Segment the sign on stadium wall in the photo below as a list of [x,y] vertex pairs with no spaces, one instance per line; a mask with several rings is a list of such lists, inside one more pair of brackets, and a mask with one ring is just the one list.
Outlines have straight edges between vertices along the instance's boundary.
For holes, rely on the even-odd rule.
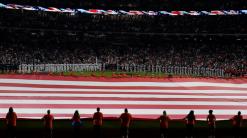
[[164,15],[169,16],[181,16],[185,15],[192,16],[211,15],[245,15],[247,14],[247,10],[221,10],[201,11],[149,11],[129,10],[130,11],[122,10],[112,10],[92,9],[81,9],[61,8],[51,7],[31,6],[24,5],[10,4],[4,4],[0,3],[0,8],[11,9],[22,10],[37,11],[56,12],[65,13],[78,14],[92,14],[111,15],[134,15],[138,16],[143,15],[156,16],[160,15],[160,16]]

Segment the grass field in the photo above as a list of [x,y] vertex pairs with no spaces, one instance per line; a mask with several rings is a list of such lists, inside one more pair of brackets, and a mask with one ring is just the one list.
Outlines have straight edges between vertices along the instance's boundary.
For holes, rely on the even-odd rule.
[[[79,76],[84,76],[88,77],[93,75],[97,77],[103,76],[107,77],[111,77],[115,75],[112,74],[118,75],[116,76],[120,76],[124,74],[128,75],[126,77],[136,76],[141,77],[166,77],[169,75],[164,73],[160,73],[144,72],[122,72],[106,71],[94,71],[96,72],[89,71],[85,71],[83,72],[76,72],[70,73],[72,72],[67,72],[63,73],[63,75],[68,76],[72,75]],[[60,73],[54,73],[58,75]]]
[[[62,72],[44,73],[38,73],[39,74],[43,74],[48,75],[46,74],[54,75],[71,76],[94,77],[100,77],[113,78],[111,77],[122,78],[134,77],[147,78],[145,77],[152,78],[156,78],[173,77],[180,77],[201,78],[205,78],[205,76],[191,75],[179,75],[170,73],[158,72],[133,72],[115,71],[107,70],[105,71],[91,71],[73,72],[66,72],[60,73]],[[224,76],[220,77],[215,77],[218,78],[239,78],[241,77],[227,76]],[[0,72],[0,74],[17,74],[19,73],[11,72]],[[32,73],[24,73],[27,74],[37,74],[37,71]]]

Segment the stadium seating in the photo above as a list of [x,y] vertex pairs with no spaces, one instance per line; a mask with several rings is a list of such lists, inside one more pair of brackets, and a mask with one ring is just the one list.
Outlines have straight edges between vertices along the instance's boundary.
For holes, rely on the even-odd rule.
[[122,66],[129,65],[144,65],[149,66],[156,65],[186,67],[201,67],[213,69],[223,69],[233,74],[246,74],[247,54],[246,39],[247,30],[244,26],[247,24],[246,15],[226,16],[124,16],[118,15],[114,16],[79,14],[74,15],[39,11],[26,11],[18,10],[0,9],[0,29],[4,36],[0,38],[1,67],[6,68],[10,65],[16,67],[20,64],[72,64],[101,63],[115,66],[118,65]]

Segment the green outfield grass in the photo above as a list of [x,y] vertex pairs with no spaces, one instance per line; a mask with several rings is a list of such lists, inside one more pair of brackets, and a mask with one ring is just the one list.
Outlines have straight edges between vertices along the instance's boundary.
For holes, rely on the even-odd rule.
[[[128,76],[125,77],[132,77],[130,76],[141,77],[168,77],[170,75],[174,75],[172,74],[167,74],[163,73],[159,72],[161,73],[144,72],[126,72],[104,71],[94,71],[96,72],[89,71],[85,71],[83,72],[64,72],[63,75],[68,76],[74,75],[77,76],[83,76],[88,77],[93,75],[97,77],[105,76],[106,77],[111,77],[114,75],[112,74],[118,75],[120,76],[124,74]],[[59,75],[60,75],[60,73],[54,73],[52,74]]]

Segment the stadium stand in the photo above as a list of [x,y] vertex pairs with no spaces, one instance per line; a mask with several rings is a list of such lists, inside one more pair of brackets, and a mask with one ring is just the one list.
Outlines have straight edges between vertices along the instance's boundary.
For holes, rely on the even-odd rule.
[[[131,129],[131,137],[158,137],[158,130],[159,124],[157,118],[165,107],[172,117],[170,136],[185,136],[184,126],[185,120],[181,120],[186,111],[195,108],[198,124],[195,128],[195,135],[208,135],[205,122],[201,121],[205,118],[208,109],[214,109],[218,120],[228,119],[238,110],[242,110],[246,114],[245,106],[246,102],[246,78],[241,78],[247,75],[247,30],[246,26],[247,4],[245,0],[226,0],[222,1],[206,0],[197,1],[191,0],[103,0],[99,1],[93,0],[1,0],[0,7],[0,54],[1,92],[1,117],[5,116],[4,110],[10,106],[14,105],[20,119],[34,119],[32,120],[18,120],[18,137],[31,137],[42,133],[41,122],[35,118],[41,118],[44,108],[53,108],[55,118],[67,119],[71,117],[70,109],[78,109],[83,116],[83,133],[84,137],[92,136],[91,108],[101,107],[108,118],[104,118],[104,123],[107,127],[103,129],[102,134],[109,138],[119,136],[119,120],[117,110],[128,107],[132,111],[136,121]],[[70,120],[56,120],[54,132],[55,137],[68,137],[72,132]],[[229,120],[217,122],[217,135],[234,135]],[[138,10],[143,13],[148,10],[160,13],[154,16],[146,14],[138,15],[133,15],[127,10]],[[111,15],[107,13],[97,13],[98,9],[122,11],[115,15]],[[104,77],[104,72],[109,70],[112,74],[111,78]],[[66,8],[69,12],[56,11],[55,7]],[[245,125],[239,134],[244,136],[247,129]],[[90,70],[91,76],[87,76],[79,73]],[[77,12],[70,12],[71,8],[77,8]],[[38,5],[52,9],[47,11]],[[0,132],[6,131],[2,125]],[[166,74],[153,75],[158,72]],[[90,14],[90,9],[96,12]],[[132,71],[137,74],[127,74]],[[231,79],[223,77],[238,77]],[[137,120],[139,119],[155,119],[151,120]],[[153,73],[148,77],[147,72]],[[65,72],[71,76],[64,76]],[[103,73],[99,77],[96,73]],[[79,7],[84,12],[79,12]],[[5,133],[0,133],[1,138]],[[25,5],[25,10],[21,5]],[[0,124],[4,121],[0,119]],[[144,71],[145,75],[141,75]]]
[[247,30],[244,26],[247,22],[246,15],[230,16],[180,16],[179,17],[173,16],[136,16],[110,15],[106,16],[102,15],[96,15],[80,14],[72,15],[69,13],[63,13],[36,11],[29,11],[15,10],[1,9],[1,26],[5,27],[9,27],[28,30],[37,29],[48,30],[46,29],[57,31],[74,31],[78,33],[81,32],[103,32],[106,34],[107,32],[112,33],[153,33],[157,34],[162,33],[176,33],[189,34],[193,33],[206,34],[216,33],[233,34],[246,34]]
[[1,64],[13,65],[26,64],[87,64],[100,63],[114,65],[114,64],[123,65],[156,65],[186,67],[202,67],[212,69],[221,69],[243,75],[246,73],[247,62],[246,29],[244,26],[247,22],[246,15],[226,16],[144,16],[110,15],[112,16],[99,15],[78,14],[74,15],[63,13],[57,13],[38,11],[29,11],[1,9],[0,22],[1,26],[0,29],[5,35],[1,38]]

